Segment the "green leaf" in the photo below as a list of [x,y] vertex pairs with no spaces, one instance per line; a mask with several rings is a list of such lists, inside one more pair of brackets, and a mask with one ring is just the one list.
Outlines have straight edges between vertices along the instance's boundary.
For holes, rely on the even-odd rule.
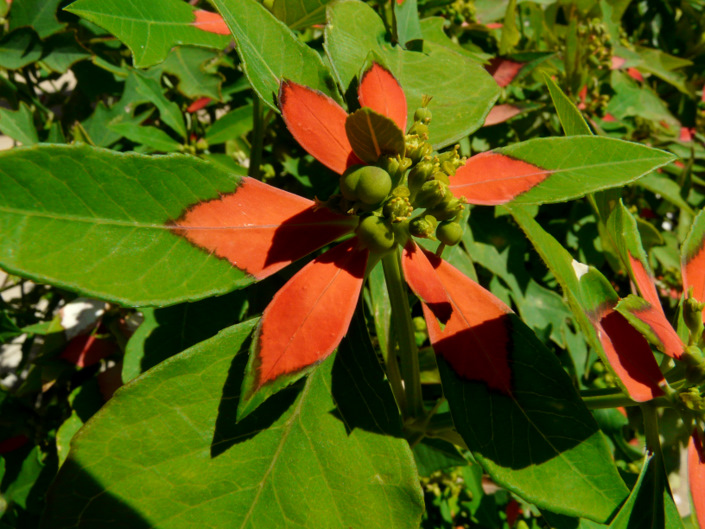
[[437,357],[445,395],[448,400],[456,428],[477,460],[497,483],[540,507],[567,514],[589,518],[599,522],[605,522],[624,499],[628,492],[616,469],[604,436],[577,393],[570,379],[552,353],[545,348],[519,318],[511,314],[511,346],[509,362],[512,367],[512,394],[508,395],[488,388],[485,383],[460,379],[442,357]]
[[250,283],[251,279],[228,262],[209,256],[169,230],[168,223],[176,220],[188,206],[203,200],[212,199],[237,188],[240,179],[198,159],[182,156],[150,157],[82,147],[53,145],[14,150],[0,154],[0,265],[9,271],[38,281],[51,283],[92,296],[136,306],[173,304],[226,292]]
[[591,136],[575,136],[560,138],[538,138],[492,151],[527,162],[552,172],[544,181],[514,199],[514,203],[523,204],[537,204],[570,200],[597,191],[613,187],[618,187],[634,181],[652,171],[673,161],[676,157],[669,153],[639,144],[610,138]]
[[423,38],[418,11],[417,0],[403,0],[400,5],[396,0],[391,4],[395,14],[397,37],[399,42],[405,46],[410,42],[419,40]]
[[[46,529],[149,527],[313,527],[418,528],[423,504],[410,449],[404,439],[383,434],[393,421],[400,430],[398,415],[375,358],[341,350],[334,366],[332,357],[319,366],[306,382],[273,397],[262,409],[237,424],[234,418],[248,338],[255,322],[250,321],[225,330],[217,336],[165,362],[122,389],[74,439],[72,452],[50,491],[43,524]],[[365,390],[357,382],[365,378],[370,384]],[[98,464],[108,458],[111,464]]]
[[272,11],[274,15],[292,29],[302,29],[315,24],[323,24],[325,21],[325,14],[326,6],[329,0],[301,0],[294,2],[290,0],[274,0],[272,7]]
[[433,100],[429,107],[434,115],[429,128],[430,139],[435,148],[439,149],[455,142],[482,126],[499,93],[499,89],[496,83],[480,64],[442,45],[426,40],[422,52],[404,50],[390,43],[383,23],[371,7],[362,2],[352,1],[339,1],[328,6],[328,23],[325,30],[325,48],[336,73],[341,88],[346,92],[367,62],[370,55],[380,57],[401,84],[407,98],[408,122],[413,122],[413,113],[420,106],[424,95],[432,96]]
[[499,45],[499,55],[506,55],[511,52],[518,43],[521,37],[521,34],[517,26],[516,18],[517,16],[517,0],[510,0],[505,12],[501,33],[501,37]]
[[376,163],[382,154],[403,155],[405,150],[405,141],[404,134],[398,127],[393,120],[368,108],[362,108],[349,115],[346,120],[345,127],[349,141],[355,154],[362,160],[368,163]]
[[227,36],[219,35],[205,31],[193,25],[195,18],[194,10],[188,3],[178,0],[150,0],[146,2],[126,2],[122,0],[77,0],[65,10],[88,20],[104,28],[126,44],[133,54],[135,67],[144,68],[160,63],[165,59],[173,47],[179,45],[190,45],[221,49],[225,47],[231,39]]
[[30,27],[35,30],[42,39],[47,37],[62,30],[65,24],[58,21],[56,17],[56,12],[62,0],[14,0],[9,18],[10,26],[10,31],[22,27]]
[[618,119],[637,116],[656,122],[664,121],[675,130],[679,129],[680,123],[670,112],[665,102],[647,86],[641,86],[627,75],[614,69],[611,73],[611,86],[615,93],[607,105],[606,112]]
[[255,91],[265,103],[278,112],[277,97],[281,81],[287,79],[320,91],[338,100],[340,99],[331,76],[318,53],[304,43],[285,25],[256,0],[214,0],[212,2],[221,14],[231,31],[237,43],[237,51],[243,63],[245,71]]
[[471,49],[467,49],[459,45],[448,37],[444,30],[445,26],[450,24],[448,20],[439,16],[435,16],[422,19],[420,23],[424,41],[429,41],[444,47],[478,62],[483,63],[488,62],[492,55],[485,53],[482,49],[477,46],[472,46],[468,43],[463,43]]
[[238,138],[246,134],[252,129],[253,113],[253,104],[248,104],[230,111],[215,122],[207,131],[205,138],[209,145],[214,145],[222,143],[232,139]]
[[0,132],[27,146],[37,144],[39,141],[36,129],[34,125],[33,114],[26,104],[23,101],[17,111],[0,108]]
[[65,73],[74,64],[91,56],[90,52],[76,41],[76,31],[67,31],[53,36],[45,41],[45,49],[49,52],[41,58],[41,63],[53,71],[60,73]]
[[124,122],[117,120],[110,123],[108,127],[122,136],[134,142],[148,147],[156,151],[165,152],[165,153],[178,151],[180,147],[180,143],[173,139],[164,131],[155,127],[149,126],[143,126],[136,123],[129,122]]
[[665,176],[655,173],[651,173],[638,181],[638,185],[650,191],[655,194],[660,195],[666,200],[681,209],[693,215],[696,215],[692,208],[682,196],[683,188],[676,182]]
[[122,378],[125,383],[170,357],[200,342],[212,337],[224,328],[235,323],[246,305],[245,297],[242,292],[235,292],[224,296],[208,298],[194,303],[185,303],[163,308],[145,308],[141,310],[144,316],[144,320],[127,343],[122,370]]
[[673,86],[687,96],[691,96],[691,92],[686,85],[687,77],[685,73],[673,71],[675,70],[685,68],[693,64],[691,60],[686,59],[670,55],[658,49],[646,48],[641,47],[636,50],[641,59],[638,65],[638,69],[652,74]]
[[143,73],[137,70],[133,70],[133,74],[135,83],[135,90],[139,96],[152,103],[156,106],[159,111],[162,121],[169,126],[183,138],[186,138],[187,134],[182,113],[178,105],[166,98],[160,80],[161,76],[159,72],[155,70],[145,73]]
[[33,30],[23,28],[12,32],[3,37],[0,41],[0,67],[10,70],[18,69],[35,62],[41,58],[42,53],[42,49],[36,34]]
[[547,85],[558,116],[566,136],[583,135],[591,135],[592,132],[581,113],[575,105],[548,75],[544,75],[544,80]]
[[157,67],[161,71],[176,76],[178,80],[177,89],[187,97],[194,99],[201,97],[208,97],[215,100],[222,100],[221,88],[224,78],[217,70],[218,55],[214,51],[198,47],[182,46],[173,49],[164,62]]
[[677,529],[683,527],[679,514],[670,492],[662,461],[648,454],[646,458],[637,482],[634,487],[629,497],[609,526],[609,529],[632,529],[636,528],[651,529]]
[[443,440],[432,438],[425,438],[414,447],[414,456],[418,470],[420,476],[428,477],[435,472],[455,467],[467,465],[467,461],[461,455],[455,446]]

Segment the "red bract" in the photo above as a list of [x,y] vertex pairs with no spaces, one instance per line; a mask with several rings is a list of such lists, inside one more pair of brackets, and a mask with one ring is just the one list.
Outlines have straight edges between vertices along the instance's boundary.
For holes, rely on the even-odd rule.
[[[491,388],[510,395],[509,343],[506,316],[512,311],[488,292],[436,256],[423,252],[408,235],[393,241],[389,249],[374,248],[365,237],[354,235],[311,261],[280,289],[264,312],[253,341],[253,372],[244,398],[284,376],[297,374],[331,354],[347,331],[360,294],[370,254],[376,252],[375,259],[402,243],[401,266],[409,286],[423,303],[432,343],[463,378],[484,381]],[[360,215],[335,213],[309,200],[245,177],[237,191],[191,207],[171,228],[197,246],[227,261],[261,280],[303,256],[363,227],[361,219],[379,218],[369,208]],[[340,175],[350,166],[364,163],[354,152],[345,130],[348,113],[333,99],[317,91],[291,81],[281,83],[279,98],[283,119],[292,135],[310,155]],[[549,173],[527,163],[489,152],[472,158],[452,176],[450,187],[477,204],[500,204],[542,181]],[[358,92],[359,104],[393,121],[400,130],[406,130],[407,115],[406,96],[391,72],[375,63],[361,76]]]

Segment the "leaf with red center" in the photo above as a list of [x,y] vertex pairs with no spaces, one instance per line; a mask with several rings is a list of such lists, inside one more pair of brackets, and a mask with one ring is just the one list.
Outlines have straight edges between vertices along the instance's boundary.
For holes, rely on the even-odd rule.
[[361,77],[358,90],[358,99],[361,106],[369,108],[393,120],[402,132],[406,131],[407,115],[407,106],[405,94],[397,80],[388,70],[377,63],[373,64]]
[[595,329],[607,362],[619,379],[630,397],[637,402],[644,402],[663,394],[660,384],[664,383],[664,379],[647,341],[615,308],[619,300],[617,294],[604,276],[591,266],[580,278],[581,295],[587,315]]
[[492,59],[487,67],[488,72],[491,74],[499,86],[506,87],[518,74],[525,65],[526,64],[499,57]]
[[694,220],[691,229],[686,238],[682,247],[681,266],[684,292],[688,293],[692,287],[694,298],[699,301],[705,301],[705,210],[699,213]]
[[444,358],[451,366],[457,375],[464,379],[484,382],[490,388],[506,395],[511,395],[512,391],[511,370],[509,365],[510,331],[510,322],[508,316],[512,311],[503,302],[448,263],[432,254],[425,253],[452,306],[452,313],[446,325],[442,329],[431,309],[424,305],[424,314],[427,322],[430,339],[436,353]]
[[407,283],[419,299],[428,307],[438,320],[445,324],[451,316],[452,308],[448,295],[443,285],[425,254],[411,239],[404,248],[401,261],[403,272]]
[[660,304],[655,306],[643,299],[633,295],[629,295],[616,306],[616,310],[626,318],[632,326],[636,329],[651,343],[664,353],[676,359],[680,359],[685,348],[684,344],[664,314]]
[[705,527],[705,451],[701,434],[696,429],[691,436],[688,447],[688,471],[690,490],[697,519],[700,527]]
[[[369,251],[358,247],[358,238],[352,238],[326,252],[307,265],[280,289],[265,310],[254,337],[247,377],[243,385],[243,399],[238,410],[239,419],[250,412],[270,394],[305,374],[306,369],[326,358],[338,345],[347,331],[359,297]],[[269,388],[261,395],[255,395],[265,385]]]
[[674,155],[638,144],[593,135],[534,139],[471,157],[451,178],[450,186],[456,196],[464,196],[470,203],[490,205],[502,204],[511,200],[517,203],[538,204],[564,201],[600,190],[624,185],[673,160]]
[[259,279],[269,276],[294,261],[352,231],[357,223],[357,218],[335,214],[324,208],[317,209],[312,201],[270,186],[250,178],[244,178],[236,191],[191,207],[172,225],[172,230],[195,245],[216,256],[229,261],[238,268]]
[[404,134],[392,119],[365,107],[356,111],[348,116],[345,123],[345,129],[350,143],[355,154],[363,161],[371,164],[376,163],[383,154],[403,155],[405,151],[405,141]]
[[194,10],[195,19],[192,24],[201,30],[221,35],[230,35],[230,31],[223,19],[219,14],[203,10]]
[[291,81],[283,81],[279,93],[279,106],[288,129],[300,145],[316,159],[340,175],[351,165],[362,163],[354,153],[348,139],[345,126],[348,115],[340,105],[329,97],[322,93]]
[[457,171],[451,182],[451,188],[456,196],[460,195],[465,197],[471,204],[492,205],[503,204],[524,193],[544,180],[549,176],[550,172],[528,163],[497,153],[490,152],[478,154],[472,157],[461,167]]

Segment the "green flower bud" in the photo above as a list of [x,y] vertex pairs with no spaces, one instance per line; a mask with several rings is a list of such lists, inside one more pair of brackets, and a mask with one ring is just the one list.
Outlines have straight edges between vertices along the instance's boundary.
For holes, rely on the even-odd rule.
[[686,407],[692,411],[701,412],[705,409],[705,402],[699,391],[697,387],[690,387],[685,390],[680,392],[678,395],[681,400]]
[[685,350],[680,359],[682,361],[686,364],[686,379],[693,384],[699,385],[705,378],[705,358],[698,347],[690,345]]
[[452,221],[445,221],[440,223],[436,231],[436,236],[438,240],[448,246],[452,246],[456,245],[462,240],[463,230],[459,223]]
[[436,206],[427,212],[440,220],[451,220],[456,218],[462,211],[465,205],[464,199],[458,199],[449,193],[449,196]]
[[437,225],[437,221],[432,215],[424,215],[412,219],[409,224],[409,231],[411,235],[421,238],[432,238]]
[[414,200],[414,206],[422,208],[431,208],[441,203],[446,196],[450,194],[450,191],[447,185],[437,180],[430,180],[423,183]]
[[432,115],[431,111],[425,107],[421,107],[416,109],[414,115],[414,121],[420,122],[426,124],[427,124],[431,121]]
[[400,222],[406,219],[413,213],[413,209],[407,197],[393,196],[385,204],[383,210],[383,215],[393,223]]
[[448,174],[443,171],[437,171],[433,173],[432,178],[445,184],[449,186],[450,182]]
[[434,163],[430,160],[424,159],[412,168],[408,176],[408,183],[411,191],[418,190],[423,184],[425,182],[431,179],[434,169]]
[[425,123],[416,122],[409,128],[409,134],[413,134],[418,136],[423,139],[428,139],[428,127]]
[[340,178],[340,186],[341,194],[347,199],[351,201],[359,201],[367,205],[374,205],[379,203],[387,197],[392,187],[392,183],[390,175],[384,170],[375,166],[354,166],[346,170]]
[[372,253],[384,253],[390,250],[394,247],[395,243],[394,233],[390,224],[380,217],[376,216],[369,216],[361,219],[359,224],[355,231],[363,245],[367,247]]
[[702,312],[705,304],[701,303],[692,297],[692,292],[689,292],[687,297],[683,305],[683,319],[691,334],[692,341],[698,341],[703,333],[703,329]]

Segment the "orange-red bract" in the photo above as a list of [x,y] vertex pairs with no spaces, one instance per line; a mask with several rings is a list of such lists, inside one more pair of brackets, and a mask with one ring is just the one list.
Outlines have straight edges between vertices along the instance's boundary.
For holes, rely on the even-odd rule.
[[409,286],[414,293],[433,313],[444,325],[450,317],[452,310],[450,301],[443,285],[436,274],[433,267],[424,253],[411,239],[405,246],[403,250],[401,262],[404,275]]
[[[488,72],[492,75],[495,80],[500,87],[505,87],[510,84],[512,80],[516,77],[525,64],[523,63],[499,57],[497,57],[492,59],[487,67]],[[490,27],[489,23],[486,27]]]
[[199,29],[209,32],[221,35],[230,35],[230,31],[223,19],[219,14],[203,10],[194,10],[195,19],[192,25],[196,26]]
[[551,171],[539,167],[532,164],[497,153],[487,152],[473,156],[461,167],[457,169],[456,174],[451,178],[450,188],[456,196],[464,196],[471,204],[488,205],[496,205],[508,202],[542,182],[550,175]]
[[402,88],[390,72],[375,62],[361,77],[358,90],[358,99],[362,107],[368,107],[376,112],[392,119],[402,131],[406,131],[407,115],[407,105],[405,95]]
[[368,254],[367,250],[359,248],[357,238],[352,238],[323,254],[307,265],[279,290],[265,310],[256,336],[257,372],[256,389],[280,376],[296,372],[325,358],[335,349],[347,331],[354,312],[362,285]]
[[629,323],[623,315],[606,305],[597,313],[591,316],[609,363],[626,388],[630,398],[638,402],[645,402],[663,394],[660,386],[665,380],[644,337],[635,329]]
[[695,254],[682,264],[683,288],[685,293],[689,292],[691,287],[693,290],[693,297],[697,300],[701,302],[705,301],[705,247],[701,246]]
[[320,92],[291,81],[284,81],[281,85],[279,95],[279,106],[282,112],[282,116],[289,130],[298,143],[310,154],[319,161],[337,173],[341,174],[351,165],[362,163],[353,152],[346,133],[345,124],[347,117],[346,111],[334,100]]
[[508,104],[500,104],[494,106],[490,111],[485,120],[484,126],[490,126],[502,123],[521,113],[522,109],[516,105]]
[[189,209],[172,226],[174,232],[188,239],[191,243],[227,260],[240,269],[259,279],[269,276],[294,261],[352,231],[357,223],[356,218],[335,214],[324,208],[317,209],[313,201],[245,177],[236,191],[215,199],[197,204]]
[[628,257],[634,280],[641,295],[651,306],[633,313],[635,316],[650,326],[663,345],[663,352],[675,359],[680,359],[684,349],[684,344],[666,317],[654,284],[653,277],[641,261],[633,257],[629,252]]
[[426,254],[428,259],[444,287],[453,308],[453,312],[445,327],[441,328],[432,311],[425,304],[423,308],[431,342],[436,353],[447,361],[457,375],[464,379],[483,382],[491,389],[496,390],[506,395],[512,395],[512,379],[509,361],[511,342],[511,309],[489,292],[448,263],[432,254]]
[[689,483],[694,506],[699,526],[705,528],[705,453],[703,449],[702,437],[696,429],[692,434],[689,442],[688,451],[688,467]]

